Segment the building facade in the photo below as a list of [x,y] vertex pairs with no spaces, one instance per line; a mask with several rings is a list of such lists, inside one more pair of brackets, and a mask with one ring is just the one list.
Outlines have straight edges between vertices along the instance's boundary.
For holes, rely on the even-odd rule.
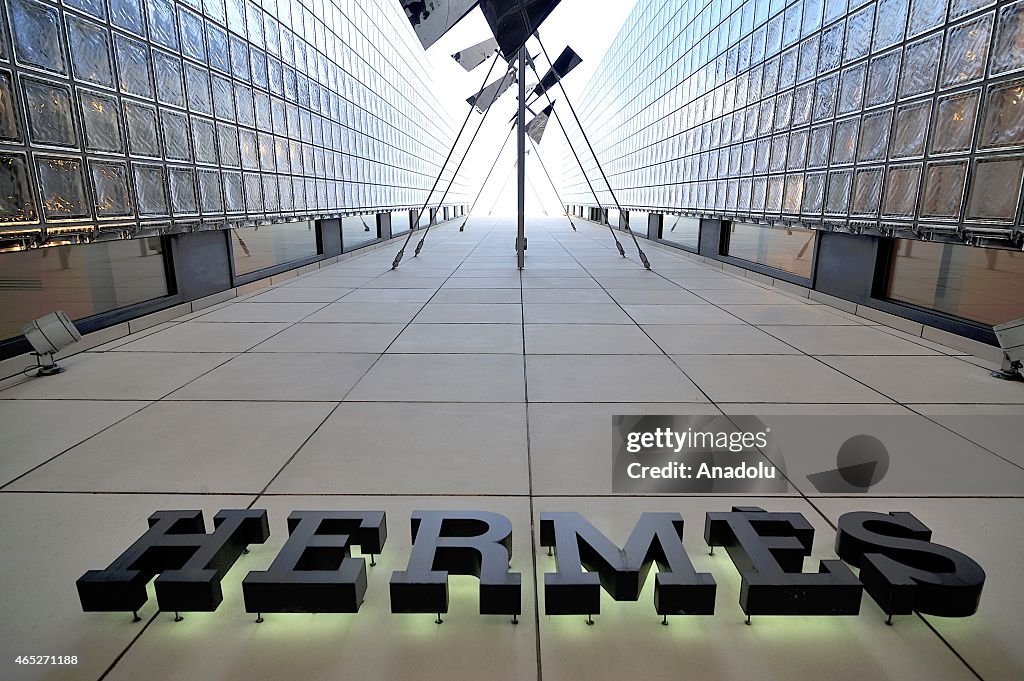
[[[183,235],[219,230],[201,248],[221,248],[229,260],[228,285],[284,264],[330,256],[409,229],[409,210],[421,208],[455,137],[454,124],[436,96],[424,54],[398,2],[387,0],[248,0],[3,0],[0,34],[0,247],[0,275],[11,282],[0,294],[0,340],[16,335],[20,324],[61,305],[79,319],[159,298],[167,305],[179,301],[189,283],[173,280],[189,267],[175,267],[169,236],[174,234],[179,257],[194,249]],[[465,186],[457,180],[436,219],[454,215],[467,198]],[[451,177],[454,163],[442,175],[441,191]],[[210,281],[195,290],[210,293]],[[60,246],[55,254],[39,246]]]
[[[653,212],[650,236],[688,249],[975,338],[992,341],[991,326],[1024,316],[1020,202],[1024,150],[1024,3],[977,0],[711,0],[640,0],[587,86],[580,108],[581,117],[621,206],[644,216],[629,219],[634,229]],[[566,156],[566,200],[575,214],[605,220],[599,208],[616,207],[591,157],[581,153],[596,199],[572,156]]]

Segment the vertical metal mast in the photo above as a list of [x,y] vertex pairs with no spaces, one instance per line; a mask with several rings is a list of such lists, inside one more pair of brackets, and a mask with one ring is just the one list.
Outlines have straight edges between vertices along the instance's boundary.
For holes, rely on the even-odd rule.
[[525,107],[526,103],[525,82],[527,53],[525,45],[520,48],[518,81],[519,89],[519,98],[517,120],[518,164],[518,234],[516,243],[518,270],[524,269],[525,259],[525,174],[526,167],[525,158]]

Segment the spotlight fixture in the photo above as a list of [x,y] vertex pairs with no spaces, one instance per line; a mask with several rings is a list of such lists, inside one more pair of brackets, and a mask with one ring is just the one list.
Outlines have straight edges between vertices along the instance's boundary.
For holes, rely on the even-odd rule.
[[61,373],[65,370],[54,361],[54,355],[58,352],[81,339],[81,335],[73,323],[62,309],[26,324],[22,331],[24,335],[33,348],[37,359],[38,369],[35,376],[51,376]]
[[991,372],[993,377],[1005,380],[1024,380],[1021,374],[1022,364],[1024,360],[1024,317],[993,327],[1003,353],[1003,360],[1001,370]]

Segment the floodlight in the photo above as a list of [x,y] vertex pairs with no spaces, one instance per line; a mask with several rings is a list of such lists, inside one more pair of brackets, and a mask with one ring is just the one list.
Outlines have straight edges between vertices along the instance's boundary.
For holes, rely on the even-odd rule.
[[1022,362],[1024,362],[1024,318],[1022,318],[993,327],[1003,353],[1003,362],[1000,370],[992,372],[992,376],[998,378],[1006,380],[1024,380],[1021,375]]
[[[64,371],[53,358],[54,354],[81,339],[81,335],[73,323],[67,316],[63,310],[59,310],[27,324],[22,330],[24,335],[33,348],[39,368],[35,376],[51,376]],[[46,357],[46,363],[42,360]]]

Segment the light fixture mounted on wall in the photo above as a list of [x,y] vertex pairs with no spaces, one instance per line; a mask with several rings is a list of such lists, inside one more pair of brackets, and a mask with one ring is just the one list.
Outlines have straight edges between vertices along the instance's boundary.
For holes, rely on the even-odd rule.
[[993,328],[1003,353],[1003,361],[1000,370],[991,372],[993,377],[1005,380],[1024,380],[1021,373],[1024,356],[1024,318],[998,325]]
[[32,346],[37,360],[38,369],[34,375],[38,377],[55,375],[63,372],[64,368],[59,366],[53,356],[58,352],[81,339],[81,334],[63,310],[58,310],[26,325],[23,329],[23,334]]

